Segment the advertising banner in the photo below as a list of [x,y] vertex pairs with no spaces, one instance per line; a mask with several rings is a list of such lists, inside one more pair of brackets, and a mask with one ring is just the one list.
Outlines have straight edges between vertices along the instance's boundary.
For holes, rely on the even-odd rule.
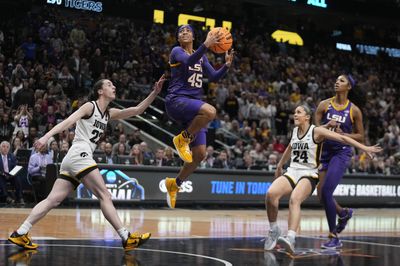
[[[246,204],[260,205],[264,203],[265,195],[274,179],[272,172],[258,171],[232,171],[209,169],[199,169],[188,180],[184,182],[181,187],[178,200],[183,203]],[[169,167],[143,167],[112,165],[99,165],[100,172],[114,200],[128,200],[150,202],[166,201],[166,189],[164,181],[165,177],[175,177],[180,169]],[[341,183],[334,192],[335,197],[343,204],[371,206],[376,205],[389,206],[400,205],[400,182],[398,177],[365,175],[350,175],[343,178]],[[76,200],[96,199],[94,195],[81,184],[76,191]],[[316,191],[314,191],[310,198],[305,201],[302,205],[320,205]],[[283,199],[281,204],[287,204],[289,199]]]

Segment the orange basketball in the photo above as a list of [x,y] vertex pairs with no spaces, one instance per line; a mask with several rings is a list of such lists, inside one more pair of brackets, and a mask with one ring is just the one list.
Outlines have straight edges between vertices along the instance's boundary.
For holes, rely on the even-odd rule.
[[208,48],[211,50],[215,53],[224,53],[229,50],[232,46],[233,41],[231,33],[225,28],[220,27],[216,27],[214,28],[210,31],[215,33],[214,34],[221,32],[223,33],[223,37],[219,40],[219,43],[211,46]]

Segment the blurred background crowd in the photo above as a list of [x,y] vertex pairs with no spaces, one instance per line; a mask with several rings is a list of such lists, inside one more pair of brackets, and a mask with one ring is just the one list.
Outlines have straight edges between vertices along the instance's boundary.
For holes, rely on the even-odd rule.
[[[207,148],[207,156],[200,168],[242,169],[273,171],[287,145],[293,125],[292,118],[294,107],[300,104],[307,104],[314,110],[321,100],[334,96],[334,82],[340,74],[351,73],[357,81],[358,104],[362,110],[365,130],[365,144],[381,144],[384,151],[373,159],[357,151],[348,169],[348,173],[363,173],[393,175],[400,174],[400,104],[399,100],[400,72],[399,60],[381,52],[376,56],[338,50],[332,45],[326,44],[332,33],[328,30],[318,29],[314,20],[297,21],[293,26],[307,41],[304,46],[293,46],[286,43],[278,43],[270,37],[271,29],[286,26],[278,21],[260,16],[243,16],[232,28],[236,58],[228,74],[218,83],[204,81],[205,99],[217,107],[218,116],[209,126],[209,132],[225,145],[216,145],[212,141]],[[60,162],[70,146],[74,137],[74,128],[65,131],[51,139],[47,151],[33,151],[32,146],[35,140],[67,117],[88,100],[92,85],[98,78],[109,78],[117,88],[117,99],[139,101],[145,97],[151,84],[164,73],[168,73],[168,62],[169,52],[176,43],[175,36],[176,24],[145,23],[139,20],[99,14],[90,17],[87,13],[44,7],[34,9],[23,16],[1,21],[0,26],[0,141],[10,142],[10,152],[17,156],[19,150],[32,150],[31,154],[42,153],[48,155],[49,160],[40,160],[46,163]],[[137,165],[180,166],[181,162],[170,147],[155,147],[142,139],[142,129],[126,130],[122,123],[109,124],[106,136],[100,141],[94,157],[104,163]],[[382,44],[400,47],[400,30],[397,26],[377,29],[367,24],[355,24],[338,21],[337,26],[345,38],[362,43],[374,40],[375,44]],[[194,23],[197,46],[204,40],[207,30]],[[215,68],[221,67],[225,57],[210,53],[206,54]]]

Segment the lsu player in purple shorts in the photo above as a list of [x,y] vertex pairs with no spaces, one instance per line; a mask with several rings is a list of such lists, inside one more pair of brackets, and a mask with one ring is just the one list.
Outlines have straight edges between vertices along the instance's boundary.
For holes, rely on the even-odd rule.
[[[322,244],[321,248],[335,249],[343,246],[337,234],[343,231],[348,221],[352,216],[354,210],[347,208],[342,208],[333,197],[334,191],[341,180],[350,162],[352,155],[352,150],[350,146],[332,140],[328,140],[323,144],[321,159],[321,166],[319,172],[320,182],[318,188],[318,194],[324,206],[329,228],[329,241]],[[364,131],[362,119],[362,113],[359,107],[349,100],[349,95],[355,87],[355,82],[351,75],[340,75],[335,82],[335,88],[336,96],[322,101],[317,108],[315,118],[315,123],[317,126],[321,125],[326,128],[347,136],[361,143],[364,141]],[[338,216],[338,223],[336,226],[336,213]]]
[[207,76],[210,81],[217,81],[226,73],[232,62],[234,53],[233,50],[225,53],[225,65],[216,71],[211,65],[205,55],[209,47],[215,44],[223,37],[217,33],[209,32],[204,43],[200,45],[196,51],[193,50],[194,31],[190,25],[181,25],[177,31],[176,36],[179,46],[174,47],[171,52],[169,60],[171,71],[171,78],[169,84],[165,105],[167,113],[170,118],[183,126],[184,130],[178,135],[173,138],[174,145],[181,159],[185,162],[181,170],[176,178],[166,178],[165,182],[167,190],[167,202],[170,208],[175,208],[177,193],[181,184],[197,167],[206,155],[206,130],[208,123],[212,121],[216,114],[216,109],[211,105],[203,101],[203,75]]

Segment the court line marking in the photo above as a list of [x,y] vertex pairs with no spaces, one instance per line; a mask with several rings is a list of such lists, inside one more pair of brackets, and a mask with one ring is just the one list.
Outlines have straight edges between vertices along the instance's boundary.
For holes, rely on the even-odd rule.
[[[213,257],[197,254],[180,252],[164,250],[152,249],[148,249],[138,248],[134,250],[142,251],[153,252],[167,253],[181,255],[196,257],[212,260],[223,263],[226,266],[233,266],[233,264],[225,260],[214,257]],[[120,247],[109,246],[105,246],[79,245],[75,245],[55,244],[41,244],[41,246],[60,247],[71,247],[92,248],[113,249],[123,249]],[[0,242],[0,246],[15,246],[15,244],[1,243]]]
[[[261,238],[260,242],[264,241],[265,236],[220,236],[214,237],[194,235],[195,236],[183,237],[161,237],[163,236],[157,237],[151,237],[151,239],[163,240],[166,239],[170,240],[171,239],[224,239],[229,238],[233,239],[238,238]],[[31,237],[35,240],[48,240],[57,241],[72,240],[93,241],[93,240],[97,241],[101,240],[106,241],[114,240],[118,240],[121,238],[108,238],[110,239],[98,238],[99,239],[93,238],[89,239],[85,238],[62,238],[42,237]],[[385,246],[389,247],[400,248],[400,245],[385,244],[383,243],[370,242],[351,240],[341,239],[342,242],[355,243],[367,245],[380,246]],[[299,235],[297,236],[299,237],[319,240],[325,240],[328,238]],[[1,240],[8,240],[6,239],[0,239]],[[4,245],[1,242],[0,245]]]
[[[368,245],[379,246],[384,246],[389,247],[400,248],[400,245],[385,244],[383,243],[369,242],[353,240],[340,239],[342,243],[343,242],[352,243]],[[312,239],[323,240],[327,240],[327,238],[315,237],[299,235],[299,237]]]
[[[166,240],[177,239],[211,239],[209,240],[216,239],[227,239],[250,238],[260,238],[260,242],[264,241],[265,237],[264,235],[260,236],[219,236],[213,237],[207,236],[193,235],[191,236],[184,236],[180,237],[166,236],[151,237],[150,239],[159,240],[163,240],[168,239]],[[34,240],[45,240],[58,241],[71,240],[94,241],[107,241],[120,240],[120,238],[89,238],[91,239],[85,238],[59,238],[39,236],[35,236],[31,238]],[[384,244],[385,243],[367,242],[363,241],[351,240],[341,239],[342,242],[355,243],[364,244],[366,245],[385,246],[389,247],[400,248],[400,245]],[[327,238],[301,235],[296,236],[299,237],[320,240],[327,240]],[[0,241],[3,240],[7,241],[7,239],[0,239]]]

